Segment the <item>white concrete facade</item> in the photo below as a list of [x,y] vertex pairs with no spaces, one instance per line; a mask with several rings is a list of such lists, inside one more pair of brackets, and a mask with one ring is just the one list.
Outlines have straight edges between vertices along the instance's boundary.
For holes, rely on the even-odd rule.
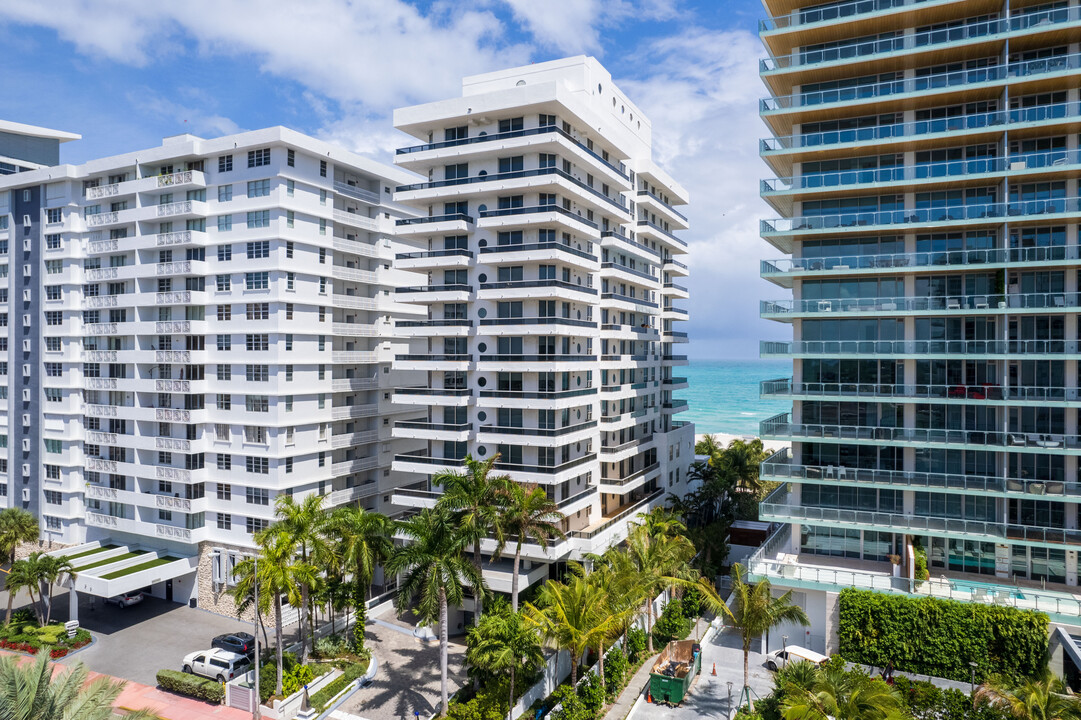
[[[624,538],[628,519],[687,489],[687,470],[693,459],[693,426],[674,418],[686,405],[672,399],[672,391],[686,385],[672,370],[687,361],[678,351],[687,334],[676,330],[688,311],[678,306],[689,294],[678,282],[688,269],[679,259],[687,245],[674,234],[688,225],[675,206],[688,203],[688,193],[651,160],[651,125],[594,58],[576,57],[465,78],[461,97],[396,110],[395,126],[426,144],[398,149],[396,163],[428,179],[397,187],[395,201],[414,208],[421,217],[398,220],[398,235],[413,251],[398,256],[398,266],[424,274],[417,286],[397,289],[397,297],[422,309],[422,319],[399,322],[400,331],[422,340],[424,350],[398,356],[394,367],[425,373],[423,388],[402,388],[394,398],[426,411],[424,422],[397,422],[394,436],[422,441],[424,450],[396,456],[394,468],[414,474],[414,482],[394,500],[413,507],[431,506],[440,494],[430,477],[444,468],[458,467],[467,453],[480,460],[501,453],[496,469],[523,484],[544,487],[566,516],[567,539],[546,549],[527,545],[522,587],[543,580],[552,562],[600,551]],[[494,565],[487,574],[494,588],[509,585],[509,569]]]
[[[329,507],[352,503],[384,511],[399,477],[390,470],[393,456],[418,445],[390,435],[394,418],[418,411],[393,405],[390,388],[417,383],[421,377],[389,367],[394,356],[409,351],[393,324],[417,311],[397,301],[393,287],[416,284],[410,273],[393,268],[395,221],[413,213],[392,200],[393,188],[410,175],[284,128],[276,127],[213,139],[175,135],[157,147],[77,165],[61,165],[0,177],[0,216],[8,221],[0,236],[7,250],[0,281],[7,397],[0,399],[0,433],[6,441],[2,504],[26,507],[40,516],[44,538],[65,545],[107,540],[201,558],[199,573],[216,586],[227,583],[229,563],[252,546],[252,534],[272,522],[276,496],[323,494]],[[200,583],[184,583],[192,595]]]

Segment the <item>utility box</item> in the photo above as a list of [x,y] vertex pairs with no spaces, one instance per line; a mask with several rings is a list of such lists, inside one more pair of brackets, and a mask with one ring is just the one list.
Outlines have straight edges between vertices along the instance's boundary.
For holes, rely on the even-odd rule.
[[682,703],[701,670],[701,649],[699,643],[693,640],[671,641],[662,652],[651,670],[650,679],[650,694],[654,703],[665,703],[675,705]]

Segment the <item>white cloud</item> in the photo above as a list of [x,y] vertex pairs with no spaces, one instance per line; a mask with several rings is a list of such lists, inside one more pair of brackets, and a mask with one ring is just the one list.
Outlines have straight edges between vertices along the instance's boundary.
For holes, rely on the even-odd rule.
[[785,292],[759,278],[759,260],[780,254],[759,238],[758,219],[775,214],[758,196],[758,180],[768,176],[768,169],[758,156],[758,139],[768,133],[757,115],[758,98],[764,94],[755,60],[764,54],[757,37],[745,31],[714,32],[696,29],[656,41],[635,53],[650,59],[635,79],[617,79],[621,87],[652,120],[655,159],[689,190],[692,199],[687,211],[692,229],[682,234],[688,239],[691,295],[689,331],[693,340],[691,350],[696,357],[727,357],[756,355],[758,338],[786,336],[786,328],[758,319],[758,298],[783,296]]
[[511,9],[515,18],[540,44],[568,55],[587,53],[602,54],[604,49],[601,34],[606,29],[633,18],[640,21],[666,19],[676,16],[676,0],[503,0]]

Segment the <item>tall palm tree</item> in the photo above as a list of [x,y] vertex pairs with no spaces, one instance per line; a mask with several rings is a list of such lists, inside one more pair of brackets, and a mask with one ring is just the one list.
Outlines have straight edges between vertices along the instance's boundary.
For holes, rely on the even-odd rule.
[[[566,535],[558,525],[566,518],[558,509],[558,504],[548,498],[544,490],[537,487],[528,492],[520,485],[513,483],[506,494],[503,521],[504,532],[516,538],[516,543],[512,577],[512,610],[518,612],[519,574],[522,547],[525,542],[534,541],[546,550],[549,542],[554,536],[564,540]],[[500,555],[506,539],[501,539],[496,553]]]
[[484,616],[478,624],[469,631],[472,641],[467,651],[466,660],[474,667],[495,674],[509,674],[509,696],[507,713],[509,718],[514,706],[516,673],[519,667],[528,675],[545,662],[542,650],[536,631],[518,613],[498,612]]
[[38,522],[35,516],[22,508],[6,508],[0,511],[0,553],[9,558],[11,564],[15,563],[15,552],[19,544],[38,539],[40,534]]
[[[792,603],[792,591],[774,599],[769,581],[764,578],[756,583],[747,582],[747,572],[743,565],[737,563],[732,566],[731,595],[735,598],[731,608],[719,597],[711,584],[704,579],[699,581],[699,588],[707,605],[716,613],[725,615],[740,632],[742,642],[744,673],[744,690],[749,686],[749,656],[751,644],[755,638],[760,637],[772,628],[787,622],[795,622],[806,626],[810,624],[806,614],[802,608]],[[753,705],[748,697],[752,712]]]
[[403,574],[398,596],[398,607],[405,607],[416,598],[420,616],[427,625],[438,620],[440,628],[441,712],[445,715],[448,709],[448,603],[460,606],[463,602],[466,584],[479,594],[485,591],[483,579],[476,567],[464,557],[465,548],[469,543],[469,537],[457,526],[454,516],[444,506],[430,509],[426,508],[398,527],[410,539],[393,554],[387,564],[388,571]]
[[[490,472],[501,455],[497,453],[485,461],[478,461],[467,455],[464,460],[465,472],[444,470],[434,476],[432,483],[443,487],[443,494],[439,501],[454,512],[461,530],[468,536],[473,548],[473,561],[477,571],[481,572],[481,540],[492,534],[501,548],[503,540],[503,527],[501,509],[507,494],[513,483],[508,475],[491,476]],[[476,611],[474,623],[479,624],[483,611],[483,593],[475,592]]]
[[1040,678],[1029,678],[1017,683],[1008,683],[997,679],[982,686],[977,691],[974,698],[975,703],[987,703],[1001,708],[1018,720],[1081,720],[1081,700],[1069,693],[1062,681],[1047,669]]
[[695,445],[695,453],[698,455],[706,455],[710,460],[709,462],[721,452],[722,448],[713,434],[705,434]]
[[620,616],[619,633],[623,637],[625,648],[627,636],[636,616],[649,592],[649,588],[631,558],[622,547],[610,547],[600,556],[591,555],[587,556],[593,567],[590,577],[595,583],[608,590],[608,600],[610,609]]
[[10,624],[14,597],[20,590],[27,589],[30,594],[31,603],[34,608],[35,614],[37,614],[37,607],[34,603],[34,590],[38,585],[38,580],[35,572],[25,560],[19,560],[14,563],[6,576],[5,585],[8,596],[7,609],[5,619],[5,624]]
[[[17,657],[10,655],[0,657],[0,716],[6,720],[109,720],[114,717],[113,703],[124,688],[125,682],[101,677],[87,684],[88,669],[79,661],[54,677],[48,649],[38,652],[33,663],[20,664]],[[157,716],[146,710],[125,712],[124,717],[130,720],[153,720]]]
[[51,620],[53,589],[55,585],[62,576],[69,575],[71,582],[77,578],[72,563],[66,558],[48,555],[44,555],[39,558],[40,584],[40,593],[44,607],[44,625],[48,625]]
[[[18,589],[25,587],[28,591],[37,620],[42,625],[47,624],[51,618],[51,605],[52,587],[62,574],[71,573],[74,577],[74,570],[69,560],[48,555],[39,551],[35,551],[25,558],[15,562],[8,577],[9,586],[14,575]],[[11,597],[14,593],[9,592],[9,607]]]
[[731,472],[736,481],[737,487],[745,491],[757,493],[760,488],[759,475],[760,463],[770,455],[763,447],[762,441],[757,438],[751,441],[733,440],[722,452],[720,458],[722,467]]
[[[311,493],[298,502],[290,495],[279,495],[274,505],[278,520],[267,531],[287,534],[299,551],[302,564],[323,567],[333,564],[334,556],[326,534],[329,516],[322,506],[325,496]],[[312,583],[302,581],[300,588],[301,663],[308,661],[309,641],[314,641],[314,623],[311,609]]]
[[646,513],[639,513],[636,518],[637,523],[645,528],[649,535],[653,537],[672,537],[685,534],[687,529],[677,513],[671,509],[658,506]]
[[282,616],[283,598],[292,605],[300,604],[301,598],[298,588],[300,583],[314,581],[316,569],[297,558],[296,546],[291,537],[283,533],[265,533],[259,535],[256,539],[260,546],[256,573],[256,557],[247,557],[238,562],[234,570],[235,586],[232,592],[239,597],[253,595],[254,587],[258,585],[260,607],[256,610],[263,615],[273,606],[274,613],[277,672],[275,695],[282,695],[283,673],[283,625]]
[[695,554],[694,547],[687,538],[681,536],[669,537],[652,537],[645,526],[633,526],[629,531],[625,551],[638,574],[640,586],[646,591],[643,598],[647,619],[646,635],[648,652],[653,653],[652,629],[654,622],[653,600],[665,588],[677,586],[696,578],[697,573],[687,565]]
[[815,680],[808,691],[791,682],[787,686],[787,696],[783,703],[783,720],[901,720],[905,717],[902,700],[896,689],[884,682],[860,672],[849,672],[841,668],[830,667],[818,672]]
[[571,684],[577,685],[578,664],[587,651],[600,646],[618,630],[618,622],[604,612],[607,591],[597,583],[591,581],[579,564],[571,562],[569,566],[571,572],[565,582],[548,580],[539,592],[537,605],[527,602],[524,607],[524,615],[531,626],[535,627],[546,643],[557,650],[568,650],[571,662]]
[[332,513],[329,526],[337,540],[338,548],[337,554],[343,570],[352,572],[354,613],[358,622],[363,622],[366,614],[366,602],[376,567],[390,557],[394,549],[393,541],[394,523],[387,516],[374,512],[369,512],[358,506],[342,506]]

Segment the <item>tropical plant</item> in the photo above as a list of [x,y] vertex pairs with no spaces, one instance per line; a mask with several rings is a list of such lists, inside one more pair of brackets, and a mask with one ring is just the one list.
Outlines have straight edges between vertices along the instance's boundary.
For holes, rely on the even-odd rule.
[[466,585],[471,586],[478,594],[485,591],[482,575],[473,564],[464,558],[464,550],[470,541],[468,535],[460,530],[449,510],[439,506],[431,509],[426,508],[399,526],[409,540],[392,555],[387,564],[388,572],[402,574],[399,588],[398,605],[403,608],[415,599],[421,619],[427,624],[440,623],[441,713],[446,715],[448,707],[447,671],[448,657],[448,603],[459,606],[463,603]]
[[603,643],[617,632],[620,627],[618,618],[605,610],[608,603],[607,591],[597,583],[592,581],[580,565],[572,562],[565,583],[549,579],[540,590],[537,605],[527,602],[524,607],[524,613],[527,620],[536,629],[547,644],[558,650],[567,650],[571,660],[571,684],[576,685],[579,663],[588,650],[603,647]]
[[901,720],[905,717],[901,698],[894,688],[878,678],[873,678],[860,671],[847,671],[839,664],[829,666],[818,672],[810,689],[804,689],[795,685],[789,685],[782,707],[783,720]]
[[657,506],[647,513],[639,513],[636,518],[637,524],[641,525],[651,537],[672,537],[683,536],[687,530],[678,513],[669,508]]
[[[100,677],[87,684],[89,670],[81,663],[76,663],[64,672],[53,675],[48,650],[41,650],[32,663],[21,664],[15,655],[0,656],[0,716],[6,720],[109,720],[114,717],[112,705],[124,687],[124,682]],[[124,717],[129,720],[153,720],[156,716],[146,710],[125,712]]]
[[37,540],[40,534],[39,524],[36,517],[31,513],[21,508],[13,507],[0,510],[0,554],[9,558],[9,563],[14,565],[16,548],[22,543]]
[[[473,549],[473,562],[478,572],[481,572],[481,540],[490,536],[494,536],[498,548],[503,548],[503,518],[501,510],[514,482],[506,475],[490,475],[492,468],[501,456],[497,453],[485,461],[478,461],[468,454],[464,460],[465,472],[445,470],[433,476],[433,484],[443,486],[443,494],[439,501],[452,511],[462,532],[468,537]],[[476,591],[475,596],[476,609],[474,622],[479,624],[483,611],[483,593]]]
[[[298,502],[292,495],[286,494],[279,495],[275,502],[277,521],[266,530],[271,533],[286,534],[298,550],[303,564],[318,567],[329,567],[337,562],[326,534],[329,516],[322,506],[325,496],[311,493]],[[320,581],[319,575],[314,575],[310,581],[300,581],[300,622],[301,664],[307,664],[310,640],[314,637],[314,621],[311,609],[311,599],[314,584]]]
[[736,481],[736,487],[744,491],[755,494],[760,490],[759,475],[760,463],[769,456],[770,452],[764,449],[762,441],[756,438],[750,441],[732,440],[720,455],[720,466],[733,475]]
[[[394,552],[393,537],[394,523],[384,515],[366,511],[358,506],[343,506],[335,511],[331,517],[330,527],[338,543],[337,555],[342,567],[352,571],[354,620],[363,626],[366,616],[366,604],[370,587],[377,565],[385,562]],[[362,647],[363,629],[356,648]]]
[[[565,539],[566,535],[558,525],[566,518],[558,509],[558,504],[549,499],[542,488],[536,487],[527,492],[520,484],[512,483],[506,493],[503,520],[503,529],[506,534],[516,537],[516,543],[512,574],[512,610],[518,612],[519,594],[519,572],[522,547],[525,542],[532,541],[546,549],[550,540],[554,537]],[[497,547],[497,555],[501,554],[506,538],[501,538]]]
[[638,576],[639,587],[644,591],[644,601],[647,620],[646,634],[649,654],[653,653],[652,631],[654,620],[653,600],[665,588],[680,585],[697,579],[697,573],[687,565],[695,553],[693,544],[684,537],[651,536],[645,526],[635,525],[630,528],[624,551]]
[[978,705],[984,703],[1006,711],[1016,720],[1081,720],[1081,700],[1072,695],[1061,680],[1053,675],[1048,668],[1038,677],[1012,682],[997,678],[981,686],[974,695],[974,703]]
[[291,606],[302,602],[298,587],[300,582],[314,580],[315,569],[297,558],[296,546],[290,536],[280,533],[261,533],[256,539],[260,546],[258,560],[254,557],[247,557],[238,562],[234,570],[236,585],[231,592],[240,597],[250,596],[258,584],[259,605],[258,612],[265,615],[272,606],[274,614],[276,655],[277,659],[276,694],[281,695],[283,687],[283,623],[282,616],[283,596]]
[[695,454],[708,456],[711,460],[721,452],[722,448],[715,436],[711,434],[707,434],[695,443]]
[[74,569],[69,560],[35,551],[26,558],[15,561],[7,577],[7,587],[9,595],[9,619],[12,598],[19,589],[27,589],[39,625],[45,626],[51,621],[52,598],[53,586],[63,574],[70,574],[74,579]]
[[[744,674],[744,688],[749,687],[749,655],[752,642],[772,628],[787,622],[809,625],[809,621],[803,609],[792,603],[792,591],[774,599],[769,581],[764,578],[756,583],[748,582],[746,570],[742,564],[737,563],[732,566],[731,594],[734,598],[731,609],[717,594],[713,587],[705,579],[698,581],[704,602],[716,613],[725,615],[741,634]],[[749,706],[753,712],[753,701]]]
[[16,595],[20,590],[26,589],[30,595],[31,604],[34,610],[34,615],[37,616],[37,607],[34,601],[34,592],[38,585],[37,579],[30,565],[24,561],[15,561],[5,578],[5,587],[8,597],[7,611],[5,617],[5,625],[11,623],[13,602]]
[[478,624],[469,630],[469,639],[466,657],[471,666],[497,676],[509,675],[509,694],[507,710],[508,716],[514,707],[516,674],[520,668],[527,675],[537,670],[544,662],[543,652],[536,631],[517,613],[506,611],[486,614]]

